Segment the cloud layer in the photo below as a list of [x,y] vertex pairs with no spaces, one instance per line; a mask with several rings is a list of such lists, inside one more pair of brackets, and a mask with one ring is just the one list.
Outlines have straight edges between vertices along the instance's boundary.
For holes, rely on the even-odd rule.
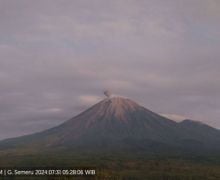
[[150,0],[146,1],[138,0],[61,0],[26,0],[14,1],[0,0],[0,124],[0,139],[39,131],[59,124],[75,115],[88,107],[103,98],[102,91],[109,88],[114,93],[130,97],[153,111],[164,114],[173,114],[199,120],[220,128],[220,86],[219,79],[220,55],[219,51],[220,43],[220,4],[218,0]]

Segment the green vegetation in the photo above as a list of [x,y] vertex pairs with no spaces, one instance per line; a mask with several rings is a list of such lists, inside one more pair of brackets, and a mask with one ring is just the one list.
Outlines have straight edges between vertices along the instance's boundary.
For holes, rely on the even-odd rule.
[[7,154],[9,155],[0,156],[0,160],[1,166],[16,167],[73,167],[71,168],[78,167],[92,167],[96,168],[96,172],[97,174],[94,178],[90,177],[41,177],[24,177],[4,178],[0,178],[2,180],[8,179],[23,180],[27,179],[40,180],[61,180],[80,179],[115,180],[134,180],[138,179],[151,180],[220,180],[220,164],[216,157],[208,158],[197,157],[185,158],[173,158],[169,157],[165,158],[149,156],[129,154],[124,153],[120,154],[112,154],[108,153],[104,154],[90,154],[81,152],[77,154],[73,152],[64,153],[60,154],[58,152],[54,153],[49,153],[30,154],[25,156],[21,154],[17,155]]

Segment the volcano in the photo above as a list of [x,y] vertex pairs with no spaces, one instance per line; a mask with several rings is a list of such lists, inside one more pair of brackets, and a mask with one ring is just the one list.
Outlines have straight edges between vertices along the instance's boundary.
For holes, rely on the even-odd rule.
[[0,142],[0,150],[19,149],[52,149],[61,148],[72,149],[96,151],[108,150],[117,151],[121,150],[126,151],[134,151],[160,153],[166,151],[181,151],[185,152],[189,151],[214,150],[218,151],[220,148],[220,131],[214,128],[202,123],[190,120],[185,120],[179,123],[176,122],[159,115],[151,111],[131,100],[123,97],[108,97],[75,117],[56,127],[37,133],[16,138],[7,139]]

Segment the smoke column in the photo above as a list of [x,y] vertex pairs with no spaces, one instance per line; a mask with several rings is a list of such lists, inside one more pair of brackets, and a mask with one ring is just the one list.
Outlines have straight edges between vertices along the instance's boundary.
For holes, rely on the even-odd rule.
[[105,90],[104,93],[105,96],[109,98],[110,98],[111,94],[111,93],[109,90]]

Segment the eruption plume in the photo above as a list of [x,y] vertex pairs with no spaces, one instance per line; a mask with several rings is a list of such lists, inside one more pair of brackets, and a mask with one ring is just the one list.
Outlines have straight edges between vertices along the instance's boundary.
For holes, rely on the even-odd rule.
[[105,96],[109,98],[109,96],[110,98],[112,94],[111,93],[109,90],[105,90],[104,93]]

